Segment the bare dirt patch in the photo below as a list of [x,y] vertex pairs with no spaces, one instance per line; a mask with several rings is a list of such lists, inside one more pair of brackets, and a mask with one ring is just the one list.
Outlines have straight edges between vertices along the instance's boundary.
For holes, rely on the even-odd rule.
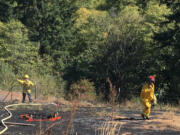
[[[139,134],[154,135],[156,134],[161,135],[179,135],[180,133],[180,111],[176,112],[168,111],[152,111],[151,118],[150,120],[143,120],[139,119],[138,115],[140,115],[140,112],[136,111],[130,111],[131,113],[131,115],[126,112],[124,112],[124,113],[126,117],[119,116],[119,123],[122,125],[121,132],[124,135],[141,135]],[[129,119],[132,118],[138,118],[136,119]],[[129,117],[130,116],[132,117]]]
[[21,101],[22,99],[22,93],[20,92],[14,92],[16,91],[11,92],[2,90],[0,90],[0,101],[8,102],[12,100],[13,101],[14,100]]

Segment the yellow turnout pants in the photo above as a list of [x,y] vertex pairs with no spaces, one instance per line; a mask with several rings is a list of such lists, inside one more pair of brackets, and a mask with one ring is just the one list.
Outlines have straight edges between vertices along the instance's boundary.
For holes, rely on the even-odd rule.
[[147,101],[143,102],[143,114],[147,117],[149,117],[151,109],[151,102]]

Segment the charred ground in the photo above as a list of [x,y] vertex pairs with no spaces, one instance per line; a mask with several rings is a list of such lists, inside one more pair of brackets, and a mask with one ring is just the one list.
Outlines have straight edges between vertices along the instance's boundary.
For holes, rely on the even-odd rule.
[[[169,111],[152,111],[151,119],[146,121],[141,119],[140,114],[140,110],[134,110],[119,108],[115,108],[115,117],[112,121],[110,115],[111,113],[111,108],[105,107],[81,107],[76,111],[74,116],[72,125],[69,131],[70,135],[100,135],[100,130],[106,129],[103,127],[104,123],[109,123],[108,125],[115,123],[118,123],[120,130],[119,134],[128,135],[132,134],[135,135],[145,134],[148,135],[158,135],[156,134],[165,135],[180,135],[180,125],[178,121],[180,120],[180,111],[173,112]],[[35,126],[25,126],[9,125],[7,130],[3,135],[38,135],[43,133],[46,134],[57,135],[61,135],[64,133],[70,118],[70,114],[71,108],[65,106],[61,106],[56,110],[63,119],[53,122],[27,122],[19,117],[21,114],[32,113],[49,113],[48,108],[44,107],[39,110],[35,109],[27,108],[12,108],[11,110],[13,117],[7,121],[11,122],[26,123],[31,124],[35,124]],[[8,116],[8,113],[2,108],[9,103],[1,103],[0,118],[1,119]],[[0,128],[1,130],[5,127],[1,126]]]

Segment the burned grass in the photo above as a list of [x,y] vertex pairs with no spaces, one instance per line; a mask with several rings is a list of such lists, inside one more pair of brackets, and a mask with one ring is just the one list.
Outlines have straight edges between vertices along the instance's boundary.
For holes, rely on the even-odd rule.
[[[151,120],[142,120],[140,115],[141,111],[139,110],[116,108],[114,110],[114,119],[111,118],[111,108],[101,107],[79,107],[73,117],[72,124],[69,130],[69,135],[107,135],[111,132],[111,135],[137,135],[141,134],[152,135],[180,135],[180,111],[163,111],[153,110],[151,114]],[[63,119],[56,121],[52,122],[48,121],[44,122],[27,122],[19,117],[21,114],[32,113],[49,113],[49,107],[42,107],[39,109],[37,108],[23,107],[17,108],[19,107],[11,108],[13,117],[7,121],[9,122],[26,123],[31,124],[35,124],[35,126],[31,126],[9,125],[7,130],[4,135],[57,135],[63,135],[68,124],[71,113],[71,107],[63,105],[64,106],[59,106],[58,110],[59,114]],[[3,103],[1,106],[1,110],[0,113],[1,119],[9,115],[4,111],[2,106],[7,105]],[[1,125],[0,130],[4,129]]]

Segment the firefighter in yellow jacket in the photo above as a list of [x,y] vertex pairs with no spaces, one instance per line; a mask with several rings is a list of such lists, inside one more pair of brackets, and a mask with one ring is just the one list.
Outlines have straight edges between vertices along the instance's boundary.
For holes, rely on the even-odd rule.
[[29,76],[27,75],[25,75],[24,78],[24,80],[21,80],[17,79],[17,80],[21,85],[22,83],[23,88],[22,97],[23,95],[22,102],[24,103],[25,102],[26,94],[28,95],[29,101],[30,102],[32,102],[31,93],[31,88],[34,84],[29,80]]
[[149,116],[151,111],[151,107],[153,102],[157,102],[156,99],[155,95],[154,94],[155,85],[154,87],[155,79],[155,77],[151,75],[151,76],[148,77],[147,83],[144,84],[142,88],[142,90],[140,96],[143,106],[143,110],[142,115],[141,113],[143,119],[149,119]]

